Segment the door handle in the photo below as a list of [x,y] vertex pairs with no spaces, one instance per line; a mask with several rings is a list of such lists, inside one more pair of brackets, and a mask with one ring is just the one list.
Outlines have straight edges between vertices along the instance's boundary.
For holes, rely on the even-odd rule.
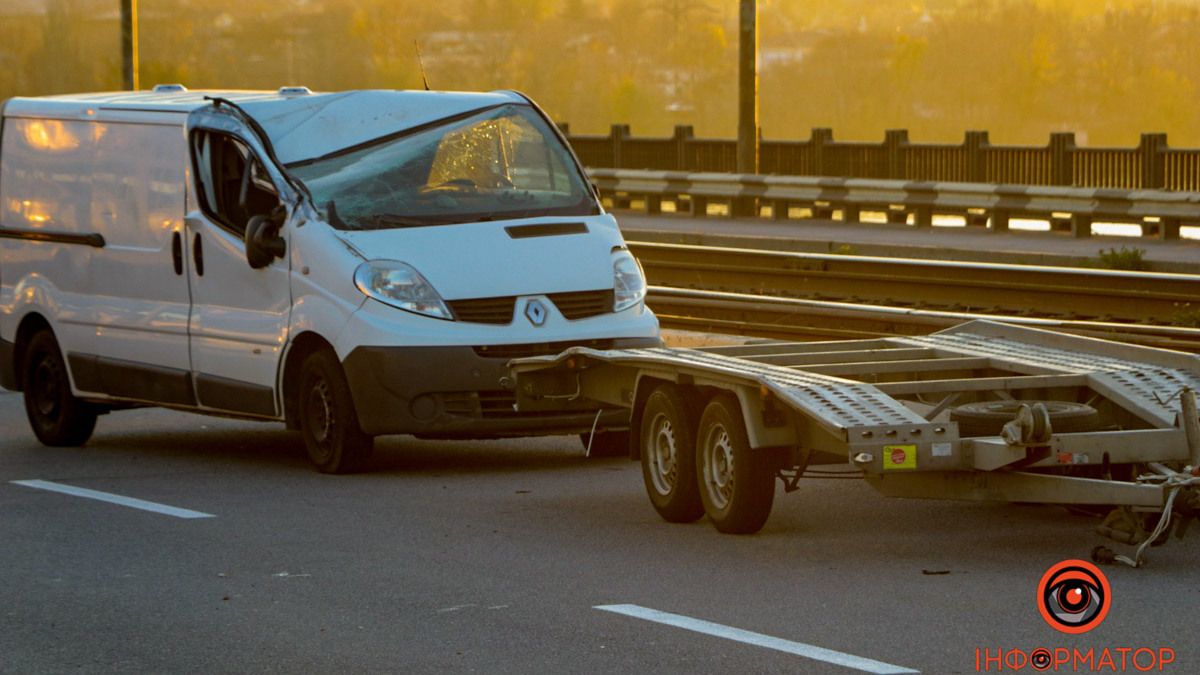
[[174,270],[177,275],[183,275],[183,263],[182,238],[180,233],[177,231],[172,234],[172,254]]
[[193,244],[193,256],[195,268],[197,276],[204,276],[204,263],[202,246],[200,233],[197,232],[194,237]]

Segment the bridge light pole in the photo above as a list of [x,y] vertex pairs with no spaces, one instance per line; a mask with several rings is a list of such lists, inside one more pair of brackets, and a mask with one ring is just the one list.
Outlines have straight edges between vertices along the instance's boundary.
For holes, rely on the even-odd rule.
[[138,47],[137,0],[121,0],[121,11],[120,15],[121,31],[122,66],[123,86],[124,90],[135,90],[139,89],[138,64],[139,59]]
[[[737,168],[738,173],[755,174],[760,171],[759,144],[758,69],[757,0],[740,0],[739,40],[738,111]],[[733,200],[733,215],[742,217],[757,216],[759,209],[758,200],[750,196]]]
[[739,43],[739,74],[738,79],[739,93],[738,116],[737,170],[740,173],[759,173],[759,142],[758,67],[757,0],[740,0]]

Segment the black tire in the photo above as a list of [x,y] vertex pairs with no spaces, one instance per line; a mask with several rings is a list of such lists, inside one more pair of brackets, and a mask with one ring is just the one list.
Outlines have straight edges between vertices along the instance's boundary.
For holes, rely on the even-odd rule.
[[[999,435],[1004,425],[1014,418],[1021,404],[1033,405],[1036,401],[1003,400],[970,403],[951,409],[950,420],[958,423],[960,437],[994,436]],[[1042,401],[1049,414],[1052,431],[1056,433],[1069,433],[1093,431],[1100,427],[1101,419],[1097,410],[1085,404],[1061,401]]]
[[678,523],[694,522],[704,514],[695,477],[694,450],[695,424],[686,401],[675,385],[661,384],[650,393],[643,408],[639,432],[642,473],[647,493],[654,508],[665,521]]
[[706,407],[700,420],[696,441],[696,468],[700,494],[705,511],[718,531],[731,534],[747,534],[757,532],[765,523],[773,506],[775,473],[770,453],[751,450],[737,399],[727,393],[716,396]]
[[[583,447],[588,453],[589,458],[629,457],[630,433],[626,431],[601,431],[596,433],[594,440],[590,431],[582,433],[579,437]],[[588,452],[590,438],[592,443]]]
[[22,375],[25,408],[30,425],[39,441],[45,445],[63,447],[82,446],[94,432],[98,411],[94,406],[72,395],[68,372],[58,344],[51,330],[42,330],[32,337],[25,351]]
[[361,430],[348,386],[341,365],[330,351],[318,351],[308,356],[302,364],[297,395],[297,408],[301,433],[310,459],[318,470],[324,473],[342,474],[361,470],[369,458],[373,448],[373,437]]

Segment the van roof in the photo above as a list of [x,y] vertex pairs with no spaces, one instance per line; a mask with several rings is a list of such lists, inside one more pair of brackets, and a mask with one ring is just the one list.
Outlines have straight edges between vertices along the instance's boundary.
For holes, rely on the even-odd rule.
[[237,103],[259,122],[270,137],[278,157],[285,164],[320,156],[392,133],[470,111],[508,103],[526,103],[518,93],[505,91],[485,93],[399,90],[361,90],[325,93],[297,93],[295,88],[272,91],[220,90],[184,90],[164,87],[159,91],[81,93],[30,98],[12,98],[5,104],[4,115],[14,117],[41,117],[65,119],[87,119],[99,110],[157,113],[187,113],[212,104],[204,97],[221,97]]

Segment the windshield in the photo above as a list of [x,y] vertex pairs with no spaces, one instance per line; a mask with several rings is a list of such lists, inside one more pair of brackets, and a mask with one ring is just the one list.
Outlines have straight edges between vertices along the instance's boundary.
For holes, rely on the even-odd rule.
[[555,215],[590,215],[599,213],[598,205],[567,149],[532,108],[518,105],[505,105],[439,122],[408,133],[390,136],[319,159],[295,163],[288,169],[309,188],[317,205],[328,210],[330,224],[341,229],[367,229],[422,226]]

